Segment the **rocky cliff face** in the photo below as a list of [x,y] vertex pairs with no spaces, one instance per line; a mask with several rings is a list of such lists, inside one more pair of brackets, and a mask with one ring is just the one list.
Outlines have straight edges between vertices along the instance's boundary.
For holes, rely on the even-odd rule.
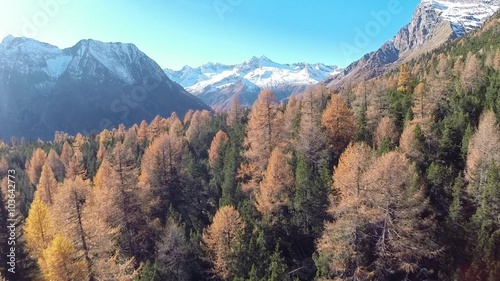
[[369,79],[377,76],[389,67],[394,66],[409,59],[432,50],[447,42],[463,35],[479,27],[500,8],[500,0],[422,0],[416,9],[410,22],[400,30],[394,38],[386,43],[379,49],[366,55],[346,68],[343,72],[327,79],[324,84],[335,89],[339,89],[348,81],[354,82],[360,79]]
[[451,39],[460,37],[473,30],[479,27],[500,8],[500,0],[423,0],[417,7],[409,24],[402,28],[392,41],[402,55],[415,50],[424,46],[435,37],[439,35],[443,36],[439,32],[446,28],[449,33],[445,39]]
[[395,48],[402,54],[411,51],[420,46],[424,45],[429,39],[435,31],[437,24],[439,21],[439,16],[435,9],[429,9],[426,5],[420,4],[417,8],[410,23],[402,28],[394,38],[392,42]]

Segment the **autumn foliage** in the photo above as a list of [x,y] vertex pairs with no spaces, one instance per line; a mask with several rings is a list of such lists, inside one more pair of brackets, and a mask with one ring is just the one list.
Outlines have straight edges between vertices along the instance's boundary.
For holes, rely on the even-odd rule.
[[294,178],[292,170],[288,162],[288,158],[279,148],[275,148],[272,153],[263,179],[256,195],[256,208],[263,216],[265,221],[271,224],[274,224],[283,218],[282,210],[288,203],[293,190]]
[[245,225],[238,211],[233,206],[225,206],[218,210],[214,217],[213,222],[203,233],[203,241],[207,248],[214,266],[214,273],[225,279],[230,273],[229,271],[232,261],[239,246]]
[[282,129],[283,123],[280,118],[281,114],[278,110],[274,94],[269,90],[263,90],[256,101],[250,114],[246,130],[246,137],[244,141],[244,146],[248,148],[244,153],[247,163],[243,169],[246,179],[245,188],[249,190],[254,190],[261,181],[269,159],[274,147],[280,145],[282,140]]
[[[310,87],[286,100],[275,100],[283,95],[276,88],[263,90],[252,108],[243,108],[238,100],[248,98],[245,92],[235,99],[227,112],[188,111],[182,120],[175,113],[170,116],[157,116],[131,126],[122,125],[89,135],[56,132],[54,141],[3,140],[0,144],[0,224],[6,225],[11,215],[16,218],[16,256],[20,273],[12,277],[5,269],[5,255],[0,256],[0,275],[9,280],[407,280],[499,280],[500,194],[500,78],[498,74],[500,53],[498,29],[492,28],[463,38],[459,41],[387,70],[384,75],[359,83],[354,78],[335,92],[323,86]],[[9,174],[15,169],[16,201],[15,215],[10,210]],[[6,228],[0,228],[0,245],[7,245],[9,234]]]
[[29,179],[32,184],[33,184],[37,185],[41,175],[43,165],[45,164],[47,156],[45,152],[40,148],[37,148],[34,152],[31,158],[26,164],[26,168]]
[[356,125],[354,117],[352,113],[347,106],[343,98],[338,95],[333,94],[329,103],[323,113],[322,118],[322,124],[325,128],[327,142],[333,155],[338,157],[351,141],[353,141],[356,133]]

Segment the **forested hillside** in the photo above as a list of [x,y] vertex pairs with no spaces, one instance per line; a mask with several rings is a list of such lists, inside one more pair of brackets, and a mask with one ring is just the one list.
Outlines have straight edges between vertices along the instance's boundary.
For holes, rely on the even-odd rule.
[[[9,175],[15,170],[17,234],[17,264],[15,277],[6,270],[5,254],[0,257],[1,273],[9,280],[113,280],[491,280],[500,280],[500,21],[497,15],[481,29],[460,40],[402,66],[399,70],[334,93],[325,88],[312,87],[299,98],[293,97],[285,104],[278,104],[271,90],[263,90],[251,110],[244,110],[236,99],[228,112],[189,111],[182,119],[175,114],[167,118],[157,116],[149,125],[145,121],[129,128],[122,127],[94,135],[68,135],[57,131],[52,142],[17,140],[0,144],[0,176],[3,180],[0,218],[2,226],[8,217]],[[7,229],[1,228],[0,245],[7,245]]]

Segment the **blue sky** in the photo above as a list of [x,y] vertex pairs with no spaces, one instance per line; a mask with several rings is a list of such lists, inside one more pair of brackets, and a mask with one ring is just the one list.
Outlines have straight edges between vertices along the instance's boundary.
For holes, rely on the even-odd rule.
[[8,35],[31,37],[63,48],[72,46],[81,39],[91,38],[104,41],[133,43],[164,68],[180,69],[184,64],[195,67],[210,61],[231,64],[242,62],[253,56],[265,55],[276,62],[283,63],[305,62],[335,64],[343,67],[368,52],[374,50],[395,35],[399,28],[408,23],[419,0],[259,0],[158,0],[140,1],[124,0],[120,1],[76,0],[0,0],[0,39]]

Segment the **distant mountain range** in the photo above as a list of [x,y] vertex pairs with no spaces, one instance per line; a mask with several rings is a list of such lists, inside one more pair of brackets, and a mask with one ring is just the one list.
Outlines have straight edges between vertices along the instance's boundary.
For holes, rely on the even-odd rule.
[[129,126],[142,120],[151,121],[156,115],[169,116],[173,111],[182,116],[188,109],[211,109],[206,104],[186,91],[178,84],[170,80],[156,63],[132,44],[112,43],[105,43],[94,40],[82,40],[71,48],[63,49],[27,38],[15,38],[9,35],[0,43],[0,138],[6,140],[12,136],[51,139],[56,130],[70,133],[98,131],[116,126],[121,123]]
[[320,83],[335,90],[339,90],[347,83],[354,83],[358,81],[377,77],[392,67],[396,67],[407,60],[430,51],[479,27],[500,8],[500,0],[422,0],[416,9],[410,22],[400,30],[394,38],[388,41],[376,51],[367,54],[344,69],[334,66],[327,66],[321,63],[313,64],[308,63],[282,64],[276,63],[264,56],[259,58],[253,57],[247,61],[236,65],[226,65],[218,63],[208,63],[196,68],[186,66],[179,70],[164,69],[167,76],[184,87],[191,93],[195,95],[214,108],[223,109],[228,107],[232,98],[237,95],[244,106],[251,106],[262,88],[272,88],[279,99],[287,99],[290,95],[300,93],[309,85]]
[[174,112],[182,115],[189,109],[210,109],[207,103],[217,109],[228,108],[232,99],[237,95],[243,105],[251,106],[262,88],[272,88],[279,100],[287,99],[290,95],[301,93],[307,86],[319,83],[336,90],[347,84],[376,77],[410,59],[430,51],[479,27],[500,8],[500,0],[422,0],[416,9],[410,22],[399,31],[396,36],[375,51],[367,54],[344,69],[319,63],[278,64],[264,56],[254,57],[237,65],[226,65],[218,63],[208,63],[197,68],[186,66],[178,71],[167,69],[162,70],[156,63],[132,44],[114,43],[105,43],[94,40],[82,40],[72,47],[63,49],[27,38],[6,37],[0,44],[0,138],[6,140],[12,136],[50,139],[56,130],[70,133],[98,131],[116,126],[121,123],[129,126],[142,120],[150,121],[158,114],[167,116]]
[[377,50],[366,55],[348,66],[341,72],[327,79],[324,84],[336,90],[340,89],[347,83],[355,83],[356,81],[369,79],[380,75],[387,69],[398,65],[409,59],[413,58],[439,47],[451,40],[461,37],[467,33],[478,28],[500,8],[500,0],[422,0],[417,7],[410,22],[400,30],[394,38],[388,41]]
[[306,86],[319,83],[328,77],[342,71],[338,66],[329,66],[319,63],[314,64],[308,63],[282,64],[276,63],[264,56],[258,57],[254,56],[248,60],[239,64],[233,65],[226,65],[218,63],[208,63],[196,68],[185,66],[180,70],[176,71],[169,69],[164,69],[167,76],[184,87],[191,93],[195,95],[214,108],[220,109],[228,107],[232,98],[237,94],[243,106],[251,106],[256,99],[261,89],[266,88],[271,88],[280,100],[288,97],[294,93],[300,93]]

